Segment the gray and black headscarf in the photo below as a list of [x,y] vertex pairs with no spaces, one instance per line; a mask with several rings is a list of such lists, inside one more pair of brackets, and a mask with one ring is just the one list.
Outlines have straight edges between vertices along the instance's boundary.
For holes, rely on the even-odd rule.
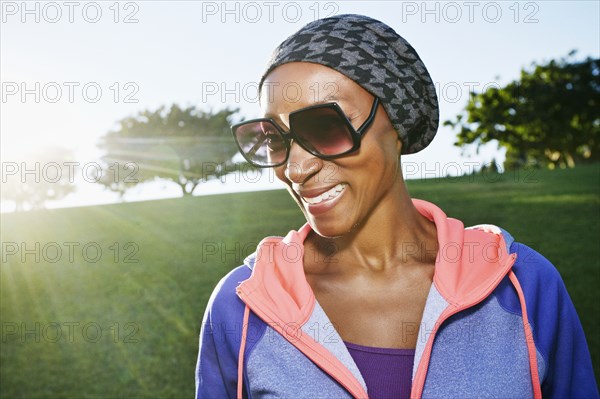
[[403,144],[402,154],[416,153],[426,147],[433,139],[437,131],[439,120],[438,100],[433,82],[425,66],[412,46],[389,26],[377,20],[361,15],[345,14],[314,21],[306,25],[279,45],[275,50],[260,81],[260,87],[268,74],[276,67],[289,62],[302,61],[325,65],[345,75],[379,98]]

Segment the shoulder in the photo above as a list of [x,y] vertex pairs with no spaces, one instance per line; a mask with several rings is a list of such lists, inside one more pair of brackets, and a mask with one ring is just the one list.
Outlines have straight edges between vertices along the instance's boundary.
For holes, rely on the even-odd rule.
[[205,311],[200,333],[198,357],[196,365],[196,397],[235,397],[237,373],[238,352],[241,340],[241,326],[243,318],[244,304],[237,296],[236,288],[239,283],[249,277],[251,271],[248,266],[244,265],[232,270],[220,280],[212,292]]
[[516,255],[515,262],[512,267],[512,271],[514,272],[523,288],[533,288],[549,284],[562,284],[562,279],[556,267],[546,258],[541,254],[532,248],[518,241],[507,231],[500,227],[492,225],[477,225],[467,229],[484,231],[489,234],[494,234],[502,236],[505,248],[499,250]]
[[[552,304],[556,305],[566,293],[566,289],[564,283],[560,274],[556,267],[545,257],[537,251],[523,243],[510,240],[509,248],[508,252],[516,254],[516,259],[512,269],[520,285],[526,300],[529,309],[533,310],[540,304],[548,305]],[[515,311],[520,310],[520,306],[518,298],[507,276],[499,286],[496,292],[501,303],[510,309]]]
[[[515,276],[522,291],[530,321],[534,324],[538,324],[545,320],[549,322],[554,322],[556,317],[564,306],[565,302],[570,303],[570,299],[564,283],[558,270],[549,260],[536,250],[520,242],[516,241],[510,233],[499,227],[491,225],[480,225],[474,227],[489,233],[502,234],[506,252],[517,255],[511,270]],[[518,314],[522,313],[521,303],[515,287],[507,274],[501,281],[494,291],[496,297],[503,308],[511,313]]]
[[510,248],[510,253],[516,253],[517,257],[512,269],[522,290],[525,303],[525,309],[522,308],[515,287],[506,276],[495,291],[495,295],[503,308],[512,313],[519,314],[526,310],[536,343],[545,360],[551,351],[560,329],[561,323],[566,321],[575,323],[578,318],[560,273],[553,264],[540,253],[524,244],[515,241]]
[[242,324],[245,305],[237,295],[236,290],[237,285],[250,276],[251,272],[248,266],[242,265],[232,270],[220,280],[214,289],[207,304],[204,314],[200,336],[201,344],[201,348],[207,345],[213,347],[218,352],[223,363],[227,359],[233,364],[236,362],[238,349],[241,341]]
[[[480,225],[472,226],[465,229],[465,237],[482,242],[487,243],[484,248],[491,244],[498,246],[499,261],[504,264],[507,254],[513,254],[515,258],[514,264],[511,267],[519,282],[526,294],[534,294],[530,291],[536,291],[550,285],[559,288],[563,285],[561,276],[556,268],[550,261],[537,251],[522,243],[517,241],[509,232],[502,228],[491,224],[482,224]],[[503,280],[503,284],[500,284],[500,288],[511,286],[508,275]],[[520,308],[518,301],[513,302],[515,308]]]
[[550,261],[537,251],[522,243],[514,241],[510,248],[510,252],[517,255],[513,270],[527,298],[528,297],[536,296],[542,293],[546,302],[551,299],[563,294],[566,292],[562,278],[558,270]]
[[237,295],[236,288],[241,282],[249,278],[251,274],[251,270],[248,266],[244,264],[233,269],[218,282],[213,291],[207,305],[207,313],[210,320],[205,321],[214,322],[225,317],[238,313],[242,314],[244,310],[244,304]]

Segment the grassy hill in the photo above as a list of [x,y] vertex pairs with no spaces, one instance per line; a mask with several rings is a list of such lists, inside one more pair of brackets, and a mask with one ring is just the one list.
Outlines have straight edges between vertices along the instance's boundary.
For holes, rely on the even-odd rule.
[[[303,224],[303,216],[284,190],[66,209],[37,211],[1,215],[0,309],[2,329],[0,376],[0,398],[77,397],[178,398],[193,396],[197,339],[205,304],[216,282],[228,271],[239,264],[264,236],[284,233]],[[568,170],[525,172],[511,174],[411,181],[407,184],[412,196],[436,203],[450,216],[463,220],[466,225],[490,223],[502,226],[520,241],[543,253],[561,272],[584,326],[598,377],[600,349],[597,288],[600,282],[600,164]]]

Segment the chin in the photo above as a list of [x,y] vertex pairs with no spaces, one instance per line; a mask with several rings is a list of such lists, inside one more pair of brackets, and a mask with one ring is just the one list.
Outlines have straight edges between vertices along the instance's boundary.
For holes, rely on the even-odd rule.
[[340,208],[336,209],[331,209],[327,212],[319,215],[314,215],[306,209],[306,205],[296,194],[292,189],[288,187],[288,190],[296,203],[299,207],[315,233],[324,238],[336,238],[354,230],[358,224],[356,223],[353,224],[347,214],[340,214]]
[[347,218],[327,218],[327,219],[320,217],[316,217],[307,213],[304,209],[304,214],[314,232],[320,236],[326,238],[337,238],[342,236],[353,230],[355,226],[352,225]]

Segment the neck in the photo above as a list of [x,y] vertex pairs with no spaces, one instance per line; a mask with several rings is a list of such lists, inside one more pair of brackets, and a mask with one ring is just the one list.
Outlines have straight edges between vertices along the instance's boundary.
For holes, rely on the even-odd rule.
[[380,272],[388,270],[434,264],[438,248],[437,231],[434,223],[419,213],[409,196],[403,181],[400,178],[398,182],[365,219],[364,223],[355,227],[352,231],[340,237],[332,238],[322,238],[312,231],[308,238],[313,249],[322,254],[321,259],[335,259],[335,262],[327,262],[324,266],[328,272]]

